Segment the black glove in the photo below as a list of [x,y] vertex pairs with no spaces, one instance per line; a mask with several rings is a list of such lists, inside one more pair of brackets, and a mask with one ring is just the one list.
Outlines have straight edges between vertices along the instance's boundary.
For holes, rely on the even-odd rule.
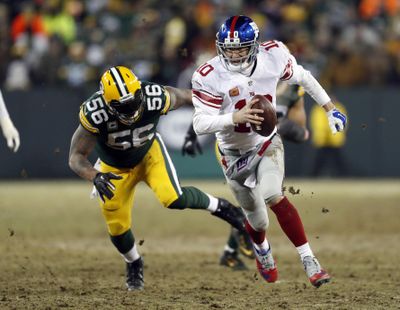
[[193,124],[191,124],[189,128],[185,137],[184,143],[182,147],[182,153],[183,157],[186,154],[191,155],[189,156],[194,157],[198,154],[202,154],[202,149],[198,141],[197,136],[193,128]]
[[99,172],[99,174],[98,172],[93,180],[93,183],[97,190],[101,199],[105,202],[105,200],[103,196],[105,196],[110,200],[114,195],[113,190],[115,190],[115,186],[111,183],[110,179],[122,179],[122,177],[110,172],[106,173],[103,173]]

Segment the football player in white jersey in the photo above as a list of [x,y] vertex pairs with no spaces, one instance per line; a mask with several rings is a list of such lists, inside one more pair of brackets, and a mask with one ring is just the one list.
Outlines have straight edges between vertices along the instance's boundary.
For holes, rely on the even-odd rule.
[[255,101],[251,98],[257,94],[264,95],[276,106],[276,89],[279,81],[284,80],[291,84],[298,84],[304,87],[305,91],[326,111],[329,123],[333,134],[344,129],[346,117],[336,109],[326,92],[310,73],[297,63],[286,47],[280,41],[270,41],[258,44],[258,26],[247,16],[232,16],[222,24],[217,34],[216,44],[218,55],[199,67],[193,75],[192,82],[193,104],[195,108],[193,119],[193,126],[197,134],[215,133],[220,154],[220,162],[229,185],[246,216],[246,228],[253,242],[258,270],[267,282],[276,282],[278,275],[270,245],[266,237],[268,222],[267,206],[274,212],[282,229],[297,249],[307,275],[312,285],[318,287],[330,280],[329,274],[323,270],[315,257],[307,240],[302,222],[296,209],[282,193],[282,185],[284,174],[283,144],[276,128],[267,138],[252,131],[250,124],[260,125],[263,120],[258,114],[263,111],[251,108]]
[[[308,140],[309,136],[309,132],[306,126],[307,117],[304,105],[304,88],[298,85],[288,85],[287,82],[280,82],[277,87],[276,102],[276,113],[278,122],[277,127],[277,131],[283,140],[290,141],[296,143],[302,143]],[[252,243],[248,236],[241,234],[236,228],[232,227],[220,259],[220,265],[228,267],[234,270],[242,270],[247,268],[243,261],[239,258],[239,253],[248,258],[254,258],[254,253]],[[202,153],[202,148],[193,129],[193,123],[189,127],[182,146],[182,155],[187,155],[194,157]],[[215,150],[218,158],[218,149]]]
[[1,91],[0,92],[0,126],[2,130],[4,136],[7,142],[8,147],[14,152],[17,152],[18,148],[19,148],[20,142],[19,134],[12,121],[5,105]]

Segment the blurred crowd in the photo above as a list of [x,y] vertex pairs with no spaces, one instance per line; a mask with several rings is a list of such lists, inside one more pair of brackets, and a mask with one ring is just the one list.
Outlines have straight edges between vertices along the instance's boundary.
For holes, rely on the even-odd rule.
[[8,90],[25,90],[34,87],[58,85],[79,89],[97,83],[100,75],[108,66],[121,64],[130,66],[141,79],[188,88],[191,75],[195,67],[204,60],[215,54],[215,34],[221,23],[230,15],[241,14],[250,16],[259,25],[261,40],[278,39],[285,43],[301,64],[317,76],[325,87],[352,87],[362,85],[389,85],[400,83],[400,1],[394,0],[219,0],[173,0],[169,1],[141,0],[51,0],[17,1],[0,1],[0,84]]

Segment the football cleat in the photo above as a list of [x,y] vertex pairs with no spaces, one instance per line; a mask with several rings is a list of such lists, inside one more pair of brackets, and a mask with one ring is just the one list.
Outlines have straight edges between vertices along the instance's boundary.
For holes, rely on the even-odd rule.
[[239,250],[241,254],[248,258],[252,258],[251,259],[255,258],[252,242],[249,235],[247,234],[239,234],[238,238]]
[[140,258],[131,263],[127,263],[126,266],[126,284],[128,291],[139,290],[143,290],[144,288],[143,264],[143,260],[140,256]]
[[228,267],[235,271],[240,270],[246,270],[248,269],[242,260],[238,257],[238,253],[236,251],[232,252],[227,251],[225,250],[222,255],[220,259],[220,265]]
[[273,283],[277,281],[278,277],[278,273],[277,269],[276,264],[272,255],[271,249],[267,250],[258,250],[254,247],[254,251],[256,258],[256,265],[259,272],[264,279],[269,283]]
[[312,285],[317,288],[321,286],[322,284],[327,283],[330,281],[330,275],[323,269],[321,267],[318,261],[315,257],[307,256],[303,258],[303,265],[307,275]]
[[232,226],[237,229],[241,232],[246,232],[244,221],[243,214],[240,208],[236,207],[233,205],[228,201],[222,198],[218,198],[218,206],[216,211],[211,214],[222,219],[227,222]]

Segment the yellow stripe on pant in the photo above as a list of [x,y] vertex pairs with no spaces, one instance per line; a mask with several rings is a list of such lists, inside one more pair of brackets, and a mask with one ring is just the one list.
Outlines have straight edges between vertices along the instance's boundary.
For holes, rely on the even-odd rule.
[[145,182],[153,191],[160,202],[166,208],[180,196],[181,190],[175,169],[159,134],[157,134],[150,149],[140,163],[136,166],[132,168],[118,168],[110,166],[101,161],[100,172],[111,172],[123,177],[121,180],[110,180],[115,186],[114,197],[110,200],[106,199],[105,204],[100,198],[99,200],[103,215],[105,219],[110,235],[115,236],[122,234],[131,228],[131,211],[133,204],[135,187],[141,181]]

